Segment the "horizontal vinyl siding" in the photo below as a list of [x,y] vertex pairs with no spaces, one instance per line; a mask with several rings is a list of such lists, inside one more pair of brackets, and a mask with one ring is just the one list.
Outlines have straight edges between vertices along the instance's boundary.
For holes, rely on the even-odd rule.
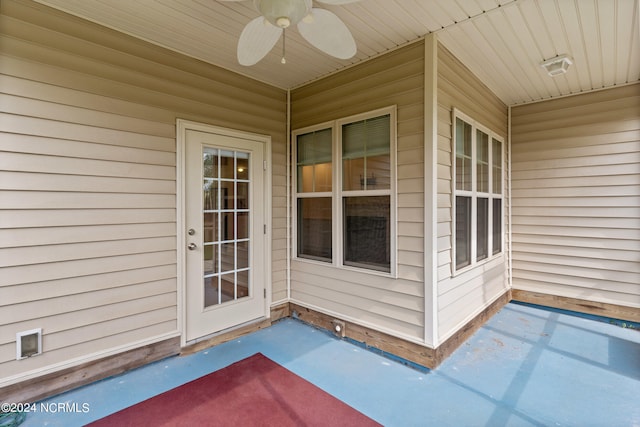
[[[507,115],[507,107],[448,51],[440,44],[438,52],[438,140],[437,165],[438,211],[437,215],[438,251],[437,259],[438,269],[438,324],[439,342],[444,341],[506,291],[508,287],[506,273],[506,256],[502,255],[461,274],[452,275],[452,229],[453,225],[452,164],[452,110],[456,108],[476,121],[504,138],[505,142],[504,154],[505,158],[503,202],[505,217],[504,226],[507,230],[508,207],[507,186],[508,179]],[[502,253],[507,253],[509,242],[505,240],[505,246]]]
[[520,290],[640,308],[640,84],[513,108],[512,112],[513,166],[513,287]]
[[[89,357],[177,333],[176,160],[176,118],[180,118],[272,136],[274,181],[273,248],[285,245],[286,231],[283,195],[285,191],[285,92],[179,55],[31,2],[3,0],[0,11],[0,172],[0,379]],[[15,333],[42,326],[44,354],[22,361],[15,361]],[[273,251],[273,300],[286,297],[284,251]]]
[[292,91],[292,130],[392,105],[397,105],[397,279],[297,260],[292,261],[291,282],[291,295],[295,301],[376,329],[414,340],[424,340],[424,134],[424,43],[416,43]]

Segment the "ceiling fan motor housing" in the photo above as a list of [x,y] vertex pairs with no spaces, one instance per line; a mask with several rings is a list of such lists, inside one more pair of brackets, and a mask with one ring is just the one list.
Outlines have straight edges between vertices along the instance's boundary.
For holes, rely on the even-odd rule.
[[284,28],[294,25],[301,21],[304,17],[308,15],[312,7],[312,0],[254,0],[254,4],[257,10],[272,24],[277,27]]

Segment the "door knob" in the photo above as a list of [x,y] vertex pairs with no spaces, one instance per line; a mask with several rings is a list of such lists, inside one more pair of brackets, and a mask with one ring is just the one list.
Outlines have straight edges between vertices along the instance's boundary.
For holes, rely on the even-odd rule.
[[191,243],[188,245],[188,249],[191,250],[195,250],[197,246],[195,243]]

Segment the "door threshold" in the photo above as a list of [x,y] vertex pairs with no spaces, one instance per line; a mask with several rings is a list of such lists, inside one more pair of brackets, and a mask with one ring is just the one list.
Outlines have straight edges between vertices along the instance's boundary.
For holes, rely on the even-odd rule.
[[270,318],[263,317],[226,329],[222,331],[189,341],[181,350],[180,355],[181,356],[189,355],[210,347],[230,341],[236,338],[256,331],[271,326],[272,322]]

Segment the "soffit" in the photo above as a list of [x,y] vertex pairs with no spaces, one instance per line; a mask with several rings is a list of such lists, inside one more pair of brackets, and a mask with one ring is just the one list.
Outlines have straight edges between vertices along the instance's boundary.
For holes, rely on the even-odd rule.
[[[204,0],[37,0],[44,4],[167,48],[284,89],[294,88],[420,39],[430,33],[437,32],[438,39],[497,95],[508,106],[637,82],[640,78],[640,41],[638,0],[366,0],[342,6],[314,5],[331,10],[343,20],[354,35],[358,48],[357,54],[351,60],[339,60],[326,55],[311,46],[293,29],[286,31],[286,64],[280,64],[282,48],[280,43],[259,63],[251,67],[239,66],[236,57],[237,40],[245,25],[257,15],[252,1],[232,2]],[[541,61],[567,53],[575,62],[566,74],[551,78],[539,65]]]

